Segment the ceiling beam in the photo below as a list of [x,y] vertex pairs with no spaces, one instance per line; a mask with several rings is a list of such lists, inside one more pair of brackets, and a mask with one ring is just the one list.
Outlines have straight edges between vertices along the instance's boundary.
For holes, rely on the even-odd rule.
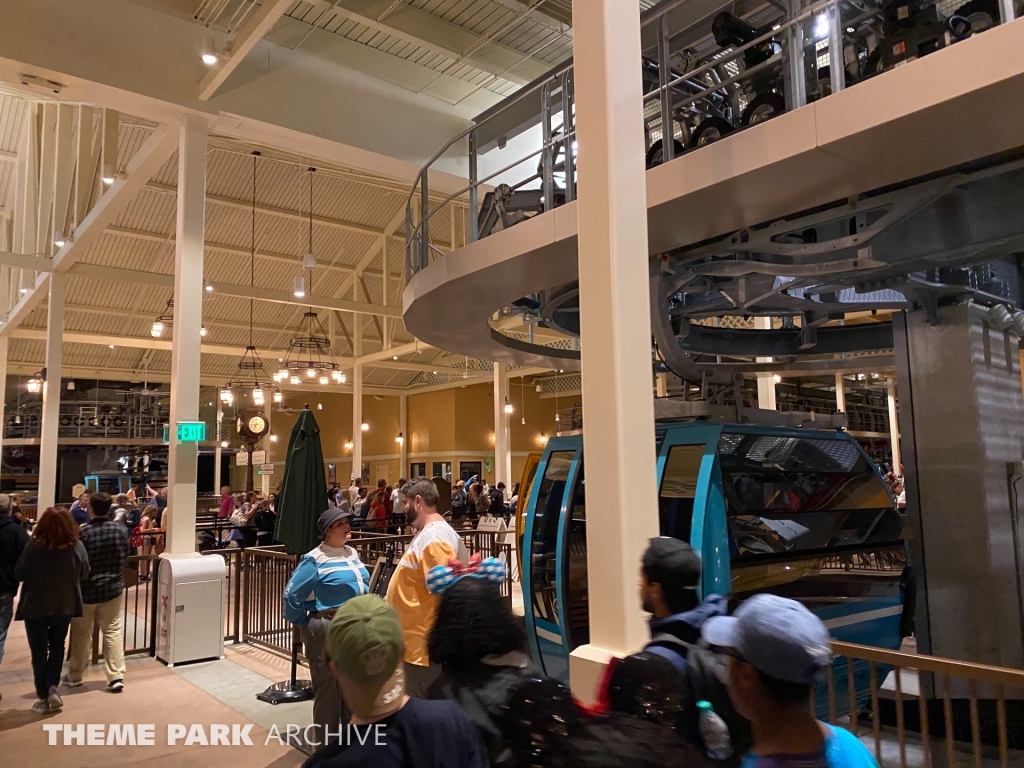
[[[136,196],[143,186],[173,153],[178,144],[178,126],[165,124],[157,127],[149,136],[129,162],[124,177],[115,179],[75,231],[71,240],[58,250],[52,261],[52,270],[66,272],[86,253],[91,245],[97,241],[104,229],[112,223]],[[49,282],[49,273],[44,272],[38,276],[34,285],[9,314],[7,321],[0,329],[0,338],[25,320],[46,294]]]
[[[314,224],[376,237],[385,234],[393,238],[404,240],[404,235],[393,234],[398,225],[383,229],[349,221],[314,215],[313,220]],[[255,212],[308,224],[309,215],[300,211],[272,206],[257,203]],[[205,202],[248,212],[252,211],[252,201],[207,194]],[[172,195],[177,195],[177,186],[155,182],[150,182],[145,185],[145,190]],[[441,248],[448,248],[450,244],[436,241],[433,243]],[[404,216],[404,201],[402,207]]]
[[[401,318],[401,309],[397,307],[385,307],[381,305],[309,295],[300,300],[287,292],[219,282],[210,282],[216,296],[226,296],[286,304],[297,307],[312,307],[318,309],[345,311],[360,314],[379,315],[397,318]],[[173,289],[174,275],[123,269],[91,264],[78,264],[72,272],[75,276],[107,281],[138,283]]]
[[460,374],[464,371],[464,367],[455,367],[438,364],[436,365],[428,363],[417,363],[400,360],[396,361],[390,360],[381,360],[366,364],[367,367],[396,370],[416,371],[427,373],[455,373]]
[[0,251],[0,266],[5,266],[42,272],[48,272],[52,270],[52,259],[48,258]]
[[[166,235],[159,233],[114,226],[106,228],[105,232],[111,235],[148,241],[173,246],[175,242],[175,235]],[[258,250],[255,253],[256,258],[270,261],[293,264],[298,267],[302,267],[302,257]],[[207,251],[221,252],[250,257],[250,248],[235,246],[206,240],[204,244]],[[320,259],[316,268],[350,274],[355,272],[354,267],[327,263]],[[383,273],[379,270],[365,270],[364,275],[381,279]],[[405,274],[393,271],[391,277],[401,279]],[[8,265],[3,259],[5,254],[0,253],[0,265]],[[14,254],[14,258],[31,258]],[[34,267],[38,270],[43,271],[40,267]]]
[[199,100],[208,101],[264,35],[266,35],[291,5],[294,0],[265,0],[250,20],[232,39],[229,53],[224,54],[203,78],[199,85]]

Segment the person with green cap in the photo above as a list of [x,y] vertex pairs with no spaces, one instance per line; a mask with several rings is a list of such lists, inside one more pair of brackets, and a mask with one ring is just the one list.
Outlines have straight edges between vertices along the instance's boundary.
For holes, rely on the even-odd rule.
[[284,618],[299,627],[306,656],[310,663],[310,675],[314,692],[313,719],[318,731],[317,740],[322,742],[327,729],[334,731],[348,717],[342,693],[328,667],[324,652],[329,623],[338,608],[352,598],[366,594],[369,588],[369,574],[354,548],[347,544],[351,534],[351,513],[347,507],[327,509],[319,518],[318,527],[324,541],[301,558],[283,593]]
[[350,725],[328,734],[328,743],[305,762],[304,768],[409,768],[417,766],[436,768],[488,768],[488,758],[478,730],[454,702],[416,699],[406,695],[403,660],[405,651],[402,627],[394,610],[376,595],[364,595],[350,600],[337,610],[327,632],[328,665],[339,684],[352,714]]

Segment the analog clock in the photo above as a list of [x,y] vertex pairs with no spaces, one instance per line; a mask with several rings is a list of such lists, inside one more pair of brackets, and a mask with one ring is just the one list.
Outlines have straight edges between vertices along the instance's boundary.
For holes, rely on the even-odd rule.
[[269,425],[264,415],[256,411],[248,411],[240,413],[236,420],[236,428],[239,434],[249,443],[254,443],[266,434],[269,430]]
[[249,432],[254,435],[261,435],[265,432],[267,425],[263,416],[255,415],[249,418],[246,426]]
[[244,421],[241,416],[236,418],[236,432],[241,435],[243,430]]

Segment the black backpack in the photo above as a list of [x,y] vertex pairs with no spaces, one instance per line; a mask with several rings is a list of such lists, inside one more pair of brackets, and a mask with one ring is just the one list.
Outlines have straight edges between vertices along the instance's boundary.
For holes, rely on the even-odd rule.
[[688,689],[679,729],[686,739],[700,745],[699,712],[696,705],[698,701],[708,701],[726,724],[729,730],[733,748],[733,757],[723,761],[714,761],[719,765],[737,768],[752,746],[752,739],[749,722],[735,711],[725,684],[715,671],[721,664],[717,655],[710,649],[684,641],[674,635],[661,633],[652,637],[648,647],[655,646],[670,650],[687,661],[686,674],[681,676],[682,682]]

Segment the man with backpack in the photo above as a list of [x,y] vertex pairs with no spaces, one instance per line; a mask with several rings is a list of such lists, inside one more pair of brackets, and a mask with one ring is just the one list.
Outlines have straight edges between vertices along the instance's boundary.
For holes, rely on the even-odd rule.
[[734,757],[722,765],[736,765],[750,743],[749,724],[734,711],[725,683],[717,673],[723,666],[723,661],[701,642],[701,628],[709,618],[727,614],[727,602],[724,597],[709,594],[703,602],[697,597],[701,574],[700,556],[686,542],[670,537],[658,537],[651,540],[642,558],[639,586],[643,609],[652,615],[649,620],[651,639],[641,652],[615,665],[608,674],[603,699],[611,706],[615,699],[614,691],[634,689],[633,681],[625,679],[643,665],[634,663],[653,656],[669,662],[676,671],[676,682],[680,690],[680,714],[675,725],[679,735],[699,747],[704,747],[700,733],[698,701],[707,701],[728,726],[734,749]]

